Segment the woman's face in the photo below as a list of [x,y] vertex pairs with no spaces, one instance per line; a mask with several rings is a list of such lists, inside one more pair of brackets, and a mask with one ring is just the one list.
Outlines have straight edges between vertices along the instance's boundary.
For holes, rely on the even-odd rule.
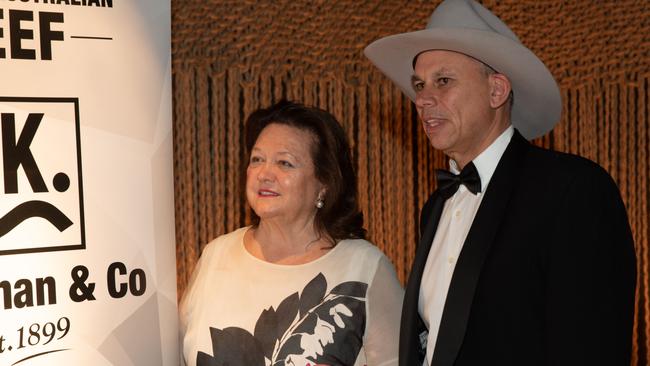
[[320,192],[324,194],[323,185],[316,179],[314,166],[311,155],[311,147],[314,141],[311,133],[287,125],[272,123],[263,129],[256,141],[251,151],[251,155],[247,170],[246,192],[248,203],[261,220],[276,219],[298,224],[302,221],[312,221],[316,211],[315,202]]

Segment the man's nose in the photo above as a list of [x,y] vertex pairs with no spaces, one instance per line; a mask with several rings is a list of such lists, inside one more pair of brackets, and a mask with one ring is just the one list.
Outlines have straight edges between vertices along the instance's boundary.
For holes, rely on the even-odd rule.
[[418,108],[422,108],[434,106],[437,102],[435,94],[430,88],[426,88],[416,94],[416,98],[415,103]]

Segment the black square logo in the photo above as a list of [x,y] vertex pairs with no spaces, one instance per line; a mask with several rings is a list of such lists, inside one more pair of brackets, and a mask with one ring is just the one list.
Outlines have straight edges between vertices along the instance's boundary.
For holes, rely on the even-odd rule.
[[0,172],[0,255],[81,249],[85,249],[85,237],[82,180],[79,105],[79,98],[0,97],[0,138],[2,165]]

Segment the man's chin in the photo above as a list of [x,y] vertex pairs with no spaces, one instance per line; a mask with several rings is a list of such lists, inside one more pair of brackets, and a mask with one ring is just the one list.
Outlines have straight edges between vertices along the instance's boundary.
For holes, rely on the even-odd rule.
[[438,150],[443,151],[447,150],[450,146],[448,139],[443,138],[440,135],[436,134],[435,136],[427,135],[430,144],[434,149]]

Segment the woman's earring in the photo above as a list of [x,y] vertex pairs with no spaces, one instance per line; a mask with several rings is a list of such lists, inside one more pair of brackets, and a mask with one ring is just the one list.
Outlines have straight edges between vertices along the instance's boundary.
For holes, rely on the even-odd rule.
[[315,206],[319,209],[323,207],[324,205],[324,203],[323,199],[319,196],[321,195],[319,195],[316,201]]

